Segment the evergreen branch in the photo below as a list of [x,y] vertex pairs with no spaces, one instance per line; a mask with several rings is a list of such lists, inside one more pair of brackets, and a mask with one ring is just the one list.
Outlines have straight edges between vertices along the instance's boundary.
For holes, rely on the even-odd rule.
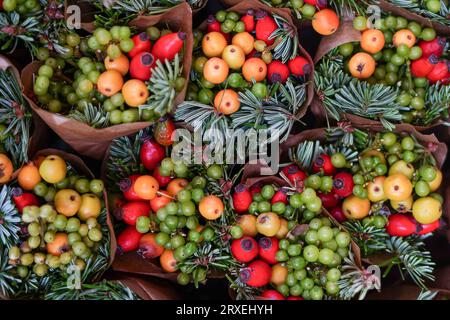
[[386,250],[386,243],[390,237],[386,232],[384,228],[378,228],[374,226],[370,225],[365,225],[362,221],[354,220],[350,220],[352,221],[347,221],[343,224],[345,228],[350,234],[353,240],[360,248],[363,256],[368,256],[373,253],[380,251]]
[[23,96],[19,83],[10,69],[5,70],[0,70],[0,124],[4,124],[7,128],[1,134],[5,139],[3,142],[5,149],[10,156],[15,166],[18,167],[28,161],[28,145],[30,136],[31,122],[31,108],[28,102]]
[[109,126],[109,118],[110,114],[104,110],[101,106],[95,106],[89,103],[84,106],[83,112],[77,109],[72,110],[66,117],[79,122],[84,123],[94,128],[105,128]]
[[392,262],[392,264],[398,265],[400,272],[406,272],[417,285],[422,289],[426,289],[425,282],[427,280],[434,281],[434,277],[433,272],[435,264],[432,260],[430,252],[425,250],[425,245],[420,237],[410,237],[406,238],[402,237],[391,237],[386,243],[386,252],[396,255]]
[[31,16],[22,20],[20,15],[16,11],[11,12],[0,12],[0,50],[10,54],[16,49],[21,41],[29,51],[33,53],[37,50],[37,41],[41,32],[40,23],[41,23],[37,17]]
[[114,139],[111,144],[108,157],[106,163],[108,185],[110,191],[120,191],[118,183],[123,179],[128,177],[133,174],[139,174],[144,172],[144,168],[140,161],[140,151],[145,138],[150,136],[152,131],[150,126],[138,132],[135,136],[131,137],[125,136]]
[[9,248],[15,244],[19,242],[19,235],[21,228],[21,219],[17,209],[11,200],[11,192],[10,188],[6,185],[4,185],[0,193],[0,242],[6,247],[4,248]]
[[417,300],[434,300],[438,293],[439,293],[438,291],[422,290],[417,298]]
[[299,44],[298,36],[295,31],[295,28],[288,23],[286,19],[278,15],[274,14],[273,17],[278,27],[269,37],[269,39],[275,39],[275,46],[273,50],[273,58],[278,59],[285,63],[297,56]]
[[448,115],[448,110],[450,107],[450,86],[438,83],[428,87],[425,94],[425,116],[423,120],[423,125],[428,125],[432,123],[436,120],[442,117],[443,113]]
[[344,263],[342,267],[342,274],[341,278],[338,282],[339,288],[340,288],[339,295],[340,298],[346,300],[352,299],[358,295],[358,300],[363,300],[369,291],[375,289],[379,291],[381,287],[380,279],[376,278],[378,277],[365,269],[360,269],[356,263],[354,259],[353,253],[349,250],[349,257],[344,258]]
[[139,111],[146,110],[152,110],[161,117],[172,111],[175,97],[177,93],[176,88],[176,80],[181,74],[182,70],[182,66],[179,55],[177,54],[172,62],[167,61],[166,59],[164,63],[158,60],[155,67],[152,71],[151,77],[149,81],[148,88],[152,93],[145,104],[139,107]]
[[66,279],[62,278],[57,282],[53,284],[52,289],[49,293],[45,295],[45,300],[101,300],[99,301],[108,300],[140,300],[140,298],[129,288],[117,281],[111,281],[103,280],[103,281],[91,284],[83,283],[79,289],[73,288],[68,288],[66,284]]
[[308,140],[301,143],[295,147],[289,150],[289,156],[291,161],[297,164],[300,168],[309,172],[312,168],[315,161],[323,151],[320,141],[316,140],[317,141],[308,141]]

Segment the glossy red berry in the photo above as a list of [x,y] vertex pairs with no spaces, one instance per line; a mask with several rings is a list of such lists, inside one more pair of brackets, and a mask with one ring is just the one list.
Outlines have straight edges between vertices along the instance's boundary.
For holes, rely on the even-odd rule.
[[338,206],[331,209],[330,214],[333,217],[339,222],[341,223],[347,220],[346,216],[344,215],[344,211],[343,211],[341,206]]
[[291,73],[296,76],[303,76],[311,72],[311,66],[308,61],[308,60],[303,57],[299,56],[298,56],[288,62],[288,66]]
[[289,296],[291,297],[287,297],[286,300],[304,300],[304,298],[297,296]]
[[327,0],[304,0],[304,2],[311,5],[316,6],[321,9],[322,9],[327,7]]
[[441,225],[441,223],[439,219],[434,222],[429,224],[419,224],[417,229],[419,230],[416,233],[419,235],[424,235],[433,232],[438,229]]
[[132,58],[139,54],[140,53],[145,52],[149,52],[151,48],[151,44],[150,39],[147,33],[146,32],[142,32],[132,37],[132,39],[134,43],[133,49],[127,54]]
[[285,298],[282,294],[277,291],[272,289],[267,289],[269,290],[266,290],[261,293],[261,297],[270,300],[285,300]]
[[134,201],[143,200],[142,198],[138,196],[134,189],[134,184],[137,179],[141,175],[133,175],[128,178],[124,179],[119,183],[119,187],[120,189],[123,193],[125,199],[129,201]]
[[450,62],[446,60],[444,60],[438,62],[427,76],[427,78],[431,83],[435,83],[439,81],[442,81],[450,76]]
[[157,180],[160,187],[164,187],[167,186],[172,179],[172,177],[170,176],[161,176],[159,170],[160,167],[157,167],[153,172],[152,176]]
[[441,57],[443,53],[444,49],[446,45],[446,39],[442,37],[436,37],[436,38],[430,41],[426,41],[424,40],[420,41],[418,45],[422,50],[422,56],[427,57],[431,55],[435,55],[437,57]]
[[434,55],[433,54],[429,56],[428,57],[424,56],[417,60],[412,61],[411,66],[411,72],[414,77],[425,77],[432,71],[434,67],[438,62],[438,58]]
[[231,247],[231,251],[233,256],[237,261],[245,263],[249,262],[256,258],[258,254],[258,245],[254,239],[248,236],[241,237],[243,238],[233,240]]
[[268,68],[267,73],[267,78],[271,83],[275,83],[279,82],[281,83],[285,83],[289,77],[290,73],[288,66],[283,63],[282,62],[277,60],[273,60],[267,67]]
[[158,121],[154,130],[154,137],[157,143],[163,146],[169,146],[173,144],[174,133],[176,129],[175,125],[173,121],[170,117],[166,116],[165,116],[158,120]]
[[245,31],[250,33],[251,32],[255,29],[255,22],[254,11],[251,9],[249,9],[245,15],[241,17],[241,21],[244,22],[245,27]]
[[333,187],[332,191],[337,195],[343,198],[350,196],[353,192],[354,183],[353,180],[353,176],[349,173],[345,172],[341,172],[337,174],[336,174],[333,181]]
[[331,157],[326,154],[321,154],[315,161],[313,165],[313,171],[317,173],[318,172],[322,172],[326,175],[333,175],[335,171],[335,169],[333,165],[332,164]]
[[259,257],[266,262],[270,264],[276,264],[277,262],[276,258],[275,257],[277,252],[279,248],[279,243],[277,238],[273,237],[269,238],[270,237],[263,237],[258,241],[259,247]]
[[247,212],[249,207],[252,202],[252,194],[244,184],[240,184],[235,187],[233,195],[232,194],[233,206],[234,210],[239,213],[243,213]]
[[170,33],[160,37],[154,44],[151,52],[156,60],[160,60],[163,62],[167,59],[168,61],[172,61],[177,53],[179,53],[182,49],[185,41],[187,37],[186,33],[182,32],[173,32],[175,33]]
[[282,188],[281,188],[275,193],[271,200],[271,204],[274,204],[278,202],[281,202],[285,204],[288,204],[288,200],[287,193],[286,189]]
[[11,193],[13,201],[16,207],[20,214],[22,213],[24,208],[28,206],[39,206],[39,201],[37,197],[33,194],[32,193],[24,192],[21,188],[17,187],[13,188]]
[[207,31],[210,32],[221,32],[221,26],[220,22],[217,21],[213,15],[209,15],[207,21]]
[[337,195],[333,192],[330,192],[326,194],[322,193],[319,193],[317,194],[319,198],[320,198],[322,202],[322,206],[327,209],[331,209],[335,207],[339,204],[339,199]]
[[127,224],[135,227],[137,219],[141,216],[149,216],[151,211],[150,205],[148,202],[140,201],[132,201],[134,202],[129,202],[123,205],[117,209],[118,211],[115,216],[119,218]]
[[386,226],[386,231],[389,235],[394,236],[398,236],[402,237],[405,236],[409,236],[417,232],[417,223],[413,217],[408,215],[402,214],[393,214],[388,217],[388,222]]
[[138,80],[146,81],[150,79],[152,70],[155,64],[155,60],[152,54],[145,52],[141,52],[134,56],[130,64],[130,76],[134,79],[140,79]]
[[297,165],[293,164],[292,164],[282,169],[283,174],[289,179],[289,180],[293,185],[303,184],[303,182],[307,177],[307,176]]
[[258,10],[256,13],[256,18],[257,20],[255,29],[256,33],[256,39],[264,41],[267,45],[271,45],[274,43],[275,39],[273,38],[269,39],[270,37],[273,33],[278,27],[275,21],[267,12],[262,10]]
[[272,270],[270,266],[265,262],[261,260],[257,260],[252,262],[245,268],[241,269],[240,273],[240,277],[241,281],[248,285],[252,287],[261,287],[269,284],[271,277]]
[[138,249],[140,240],[142,236],[142,234],[137,231],[135,227],[136,226],[129,226],[121,232],[117,238],[117,242],[118,248],[119,253],[123,253],[137,250]]
[[147,139],[143,144],[141,148],[140,154],[140,158],[141,162],[147,170],[154,170],[160,162],[164,159],[165,155],[165,151],[164,147],[159,144],[151,139]]
[[260,184],[255,184],[251,186],[249,190],[252,196],[257,193],[261,193],[262,187]]

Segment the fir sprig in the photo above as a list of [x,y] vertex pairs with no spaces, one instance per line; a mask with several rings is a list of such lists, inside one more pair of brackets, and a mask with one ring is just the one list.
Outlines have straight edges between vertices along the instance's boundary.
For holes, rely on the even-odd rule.
[[302,142],[295,147],[289,150],[289,156],[291,161],[295,163],[304,170],[309,171],[312,169],[313,164],[319,155],[324,152],[320,141],[316,140],[317,141],[306,141]]
[[328,114],[337,121],[341,121],[341,115],[346,113],[355,115],[380,121],[387,130],[393,130],[396,122],[400,122],[402,119],[401,110],[408,110],[399,106],[396,101],[398,94],[398,89],[396,88],[379,84],[371,84],[353,78],[344,72],[343,63],[341,58],[335,56],[336,52],[332,51],[322,59],[315,78],[316,92],[323,103]]
[[386,250],[386,243],[390,237],[386,232],[385,228],[378,228],[372,225],[365,224],[360,221],[356,220],[351,220],[353,221],[348,221],[343,224],[346,230],[348,231],[352,238],[361,250],[363,256],[367,256],[373,253],[380,251]]
[[10,297],[14,295],[16,289],[18,284],[20,284],[22,280],[13,272],[14,267],[9,264],[8,251],[4,244],[0,242],[0,295],[6,297]]
[[425,283],[427,280],[434,281],[435,278],[433,274],[435,264],[432,260],[430,252],[426,251],[424,243],[420,237],[410,236],[412,237],[391,237],[386,243],[386,252],[393,254],[395,256],[388,261],[388,267],[385,273],[386,275],[394,265],[397,265],[402,277],[404,277],[404,273],[408,274],[413,281],[422,289],[427,289]]
[[301,122],[296,115],[306,98],[306,92],[305,85],[295,85],[292,81],[288,80],[285,85],[280,85],[276,94],[266,99],[257,98],[251,91],[247,89],[243,92],[239,92],[239,98],[241,105],[240,109],[231,115],[232,121],[232,127],[235,129],[241,129],[245,132],[249,129],[266,129],[271,136],[266,142],[270,143],[278,139],[280,142],[284,142],[287,138],[293,126],[297,122]]
[[296,32],[294,27],[289,24],[286,19],[278,15],[274,14],[273,18],[278,27],[269,37],[269,39],[273,39],[275,42],[275,46],[273,49],[273,59],[280,59],[284,63],[291,59],[295,58],[297,56],[299,44],[298,36]]
[[21,41],[29,51],[33,53],[37,50],[39,35],[41,31],[39,18],[32,16],[23,18],[17,12],[13,11],[14,12],[0,12],[0,49],[5,52],[11,53],[16,49]]
[[72,110],[66,117],[79,122],[84,123],[88,125],[93,128],[104,128],[108,127],[110,123],[109,118],[110,114],[106,111],[100,106],[94,106],[93,104],[89,103],[85,105],[84,110],[81,111],[77,109]]
[[118,281],[110,281],[104,280],[100,282],[91,284],[87,283],[83,283],[80,289],[64,287],[64,282],[67,279],[61,279],[52,286],[53,290],[50,291],[45,297],[46,300],[119,300],[139,300],[141,299],[130,289]]
[[155,69],[153,68],[151,77],[149,81],[148,87],[151,93],[152,93],[146,103],[138,108],[140,111],[145,110],[150,110],[159,116],[163,116],[167,113],[171,112],[174,106],[174,100],[177,94],[176,85],[177,78],[180,77],[183,70],[179,55],[177,54],[174,59],[170,62],[166,59],[164,63],[159,60],[156,63]]
[[379,278],[374,274],[363,268],[362,268],[356,264],[353,253],[349,250],[349,256],[344,259],[344,263],[342,267],[342,274],[341,278],[338,283],[340,289],[339,294],[340,299],[348,300],[353,298],[357,296],[359,300],[363,300],[369,291],[375,289],[379,291],[381,287],[381,283]]
[[0,70],[0,124],[6,124],[6,129],[0,133],[5,139],[3,142],[5,149],[11,158],[16,168],[28,160],[28,145],[30,136],[31,120],[31,108],[28,102],[23,95],[19,84],[15,76],[10,69],[5,70]]
[[365,15],[366,13],[367,8],[368,4],[367,1],[361,0],[330,0],[330,5],[336,12],[340,17],[353,13],[355,13],[358,15]]
[[0,243],[4,245],[7,248],[9,248],[19,241],[19,236],[21,223],[21,219],[18,211],[15,206],[11,200],[11,189],[6,185],[4,185],[0,193]]
[[119,187],[118,183],[123,179],[128,177],[133,174],[144,173],[144,168],[140,160],[140,151],[146,137],[151,136],[151,126],[140,131],[135,135],[131,137],[125,136],[114,139],[110,146],[108,158],[106,162],[108,185],[111,191],[119,191]]

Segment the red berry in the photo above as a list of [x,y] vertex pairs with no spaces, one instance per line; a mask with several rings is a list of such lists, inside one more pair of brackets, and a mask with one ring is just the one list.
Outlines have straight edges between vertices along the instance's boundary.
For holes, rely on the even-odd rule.
[[342,172],[337,174],[334,178],[332,191],[337,195],[344,198],[350,196],[353,192],[354,183],[353,181],[353,177],[350,173],[344,172]]
[[241,21],[244,22],[245,27],[245,31],[250,33],[251,32],[255,29],[255,24],[254,11],[251,9],[247,11],[246,16],[245,14],[242,18],[241,16]]
[[271,289],[267,290],[266,290],[261,293],[261,297],[270,300],[285,300],[284,296],[282,294],[275,290]]
[[125,199],[129,201],[143,200],[142,198],[137,195],[134,189],[134,184],[137,179],[141,175],[133,175],[128,178],[122,180],[119,184],[120,189],[123,193]]
[[422,50],[422,55],[423,57],[427,57],[431,55],[435,55],[437,57],[441,57],[443,53],[444,49],[446,45],[446,39],[442,37],[437,37],[431,41],[427,41],[423,40],[419,42],[419,46]]
[[207,20],[207,31],[210,32],[221,32],[221,26],[220,22],[217,21],[213,15],[210,15]]
[[400,214],[393,214],[388,217],[388,222],[386,226],[386,230],[389,235],[394,236],[409,236],[417,232],[417,223],[414,218],[408,215]]
[[427,78],[431,83],[435,83],[439,81],[441,81],[449,77],[450,75],[450,62],[445,60],[437,63],[431,71],[427,76]]
[[269,284],[271,277],[272,270],[270,266],[265,262],[261,260],[257,260],[252,262],[245,268],[241,269],[240,274],[240,279],[245,283],[250,286],[255,287],[261,287]]
[[147,139],[143,144],[141,148],[140,155],[140,160],[144,167],[148,170],[154,170],[160,162],[164,159],[165,155],[165,150],[162,146],[151,139]]
[[347,220],[346,216],[345,216],[343,211],[341,207],[342,206],[337,206],[339,207],[334,207],[330,212],[331,216],[333,216],[337,221],[342,223],[343,222]]
[[164,247],[161,246],[157,244],[155,239],[157,235],[150,233],[146,233],[148,234],[143,235],[140,240],[139,243],[138,254],[142,256],[144,258],[151,259],[159,257],[164,251]]
[[167,186],[172,179],[172,177],[170,176],[161,176],[159,170],[160,167],[157,167],[153,172],[152,176],[157,180],[160,187],[164,187]]
[[254,184],[256,185],[252,185],[249,190],[252,196],[256,194],[256,193],[260,193],[262,189],[261,185],[259,184]]
[[297,296],[291,296],[287,298],[285,299],[287,300],[305,300],[301,297]]
[[253,260],[258,254],[258,246],[255,240],[249,236],[245,236],[241,238],[234,240],[231,245],[231,251],[233,256],[237,261],[245,263]]
[[276,264],[277,262],[276,258],[275,257],[277,252],[279,248],[278,239],[274,237],[270,238],[268,237],[264,237],[259,240],[258,245],[259,243],[259,257],[266,262],[270,264]]
[[129,226],[121,232],[117,238],[118,251],[121,253],[132,251],[134,251],[138,249],[140,240],[142,236],[142,234],[137,231],[135,227],[136,226]]
[[119,208],[117,210],[116,216],[122,220],[129,225],[135,226],[137,219],[141,216],[149,216],[151,210],[150,206],[148,202],[140,201],[133,201],[135,202],[130,202],[123,205]]
[[285,204],[288,204],[287,191],[283,188],[281,188],[275,193],[271,200],[271,204],[274,204],[278,202],[281,202]]
[[20,214],[22,214],[24,208],[28,206],[39,206],[39,201],[37,197],[34,194],[25,192],[20,188],[16,187],[17,188],[13,188],[11,194],[12,194],[12,198],[15,205]]
[[289,77],[290,73],[288,67],[280,61],[276,60],[274,60],[268,65],[267,78],[270,82],[275,83],[279,82],[281,83],[285,83]]
[[151,44],[150,39],[146,32],[142,32],[132,37],[134,44],[133,48],[128,54],[131,58],[135,57],[138,54],[144,52],[149,52],[151,48]]
[[419,224],[418,228],[416,229],[420,230],[416,234],[423,235],[433,232],[440,227],[441,224],[439,219],[434,222],[429,224]]
[[150,79],[152,70],[155,64],[155,60],[152,54],[145,52],[140,52],[132,58],[130,65],[130,76],[135,79],[140,79],[138,80],[146,81]]
[[322,206],[327,209],[331,209],[337,206],[339,202],[339,200],[336,194],[332,192],[330,192],[326,194],[322,193],[318,193],[318,197],[320,198],[322,202]]
[[331,161],[331,157],[326,154],[321,154],[316,160],[313,165],[313,171],[317,173],[322,171],[326,175],[333,175],[335,171],[335,169]]
[[175,125],[171,118],[166,116],[164,117],[163,117],[157,122],[156,127],[154,130],[154,137],[157,143],[158,143],[163,146],[169,146],[173,144],[174,133],[176,129]]
[[303,76],[311,72],[311,66],[308,61],[308,60],[303,57],[299,56],[298,56],[288,62],[288,66],[291,73],[296,76]]
[[252,202],[252,194],[244,184],[240,184],[235,187],[235,191],[232,196],[234,210],[239,213],[243,213],[247,212],[249,207]]
[[163,63],[166,59],[169,61],[173,60],[176,54],[180,52],[182,49],[187,36],[185,32],[173,32],[175,33],[170,33],[163,36],[158,39],[155,43],[153,47],[151,52],[156,60],[161,60]]
[[259,40],[263,40],[267,45],[271,45],[273,44],[275,39],[269,39],[269,38],[278,27],[275,21],[266,11],[260,10],[256,13],[257,22],[256,23],[256,39]]
[[290,182],[294,184],[294,185],[303,184],[303,182],[307,177],[307,176],[297,165],[293,164],[291,164],[283,169],[282,171],[287,178],[288,178]]
[[411,66],[411,72],[414,77],[425,77],[432,71],[434,67],[438,62],[438,58],[434,55],[433,54],[428,57],[424,56],[417,60],[412,61]]

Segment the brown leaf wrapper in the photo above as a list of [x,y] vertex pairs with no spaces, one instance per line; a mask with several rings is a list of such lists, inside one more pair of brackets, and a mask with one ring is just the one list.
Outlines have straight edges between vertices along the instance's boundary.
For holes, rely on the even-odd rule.
[[[257,0],[248,0],[244,1],[230,0],[222,0],[220,1],[226,8],[227,6],[227,11],[232,11],[236,12],[240,14],[245,14],[249,9],[258,10],[264,10],[271,13],[276,14],[286,19],[288,22],[294,29],[297,35],[301,36],[298,30],[293,18],[290,10],[286,8],[275,8],[268,6],[261,2]],[[296,115],[298,119],[302,118],[307,111],[308,107],[311,103],[314,95],[314,64],[311,57],[307,51],[299,44],[299,51],[300,55],[307,59],[311,67],[311,71],[308,75],[306,80],[307,82],[306,88],[307,96],[306,100],[302,106],[299,110]],[[206,29],[206,21],[200,27],[200,29]]]
[[150,277],[141,277],[115,272],[109,277],[114,281],[119,282],[130,289],[143,300],[181,300],[183,297],[179,292],[174,284],[166,280]]
[[[127,124],[121,124],[101,129],[96,129],[91,127],[86,124],[70,119],[62,115],[49,112],[39,107],[33,100],[33,78],[38,69],[41,64],[40,62],[33,62],[25,67],[22,72],[22,81],[25,93],[28,97],[33,109],[52,130],[66,142],[76,151],[81,154],[97,160],[101,160],[107,148],[113,139],[118,137],[132,134],[152,124],[151,122],[139,122]],[[140,16],[130,22],[129,26],[135,26],[139,31],[143,31],[147,28],[154,25],[163,25],[169,27],[173,32],[182,31],[187,34],[183,57],[183,76],[188,80],[192,59],[193,44],[192,23],[192,12],[190,6],[185,2],[174,7],[163,14],[151,16]],[[186,93],[188,81],[187,80],[184,87],[175,98],[174,107],[183,101]],[[94,23],[85,23],[81,25],[85,30],[93,32],[94,28]]]
[[[351,42],[357,42],[361,41],[361,32],[353,28],[353,22],[347,17],[340,25],[337,31],[332,35],[323,37],[320,43],[314,58],[314,63],[318,64],[321,59],[329,52],[333,49],[343,44]],[[402,16],[411,21],[416,21],[421,24],[427,26],[431,26],[430,21],[427,19],[412,13],[404,9],[399,8],[387,3],[386,1],[382,0],[380,6],[385,11],[389,11],[396,15]],[[316,91],[309,108],[316,117],[320,125],[325,125],[327,120],[333,123],[337,122],[326,114],[326,110],[319,96]],[[345,113],[340,115],[343,121],[351,121],[352,123],[371,126],[379,124],[379,121],[362,117],[355,115]],[[416,130],[421,132],[436,128],[437,127],[442,125],[443,120],[438,120],[428,126],[414,126]],[[439,28],[435,28],[438,33],[445,36],[449,36],[449,34],[444,32]],[[449,138],[449,130],[444,130],[442,137]]]
[[[59,156],[67,162],[74,168],[77,173],[82,174],[89,178],[96,178],[92,172],[78,156],[59,150],[55,149],[43,149],[32,154],[32,159],[41,156],[55,155]],[[108,266],[104,271],[111,265],[114,260],[116,249],[117,251],[117,245],[112,222],[110,214],[108,208],[108,200],[106,191],[103,191],[103,197],[104,201],[107,212],[106,220],[107,226],[109,230],[110,240],[109,247],[110,253]]]
[[[398,133],[406,132],[416,138],[418,142],[428,149],[436,160],[439,168],[442,168],[446,158],[448,150],[447,145],[439,141],[434,134],[426,135],[420,132],[413,126],[408,124],[401,124],[396,126],[395,132]],[[319,140],[324,141],[327,133],[323,127],[318,129],[307,130],[295,135],[291,135],[285,143],[281,145],[281,161],[289,161],[288,153],[289,149],[307,140]],[[384,127],[379,123],[371,124],[361,124],[353,123],[353,127],[360,129],[370,130],[376,132],[381,132],[385,131]],[[364,262],[371,264],[379,264],[389,258],[389,255],[382,253],[364,259]],[[447,195],[443,209],[444,215],[450,220],[450,201]],[[449,180],[444,180],[440,190],[444,191],[444,185]],[[446,188],[449,196],[450,194],[450,184]],[[447,231],[448,236],[450,237],[450,231]]]

